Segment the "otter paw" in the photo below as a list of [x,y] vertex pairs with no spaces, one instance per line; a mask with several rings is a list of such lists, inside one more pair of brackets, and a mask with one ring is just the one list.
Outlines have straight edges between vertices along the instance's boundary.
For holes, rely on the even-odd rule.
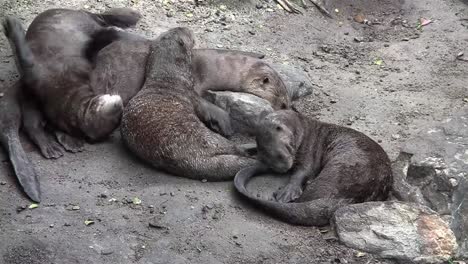
[[62,132],[56,132],[56,136],[58,141],[65,149],[65,150],[73,153],[80,152],[84,150],[84,140],[76,138]]
[[300,197],[302,193],[302,189],[301,187],[296,185],[289,184],[284,187],[285,188],[280,189],[274,193],[274,195],[275,199],[279,202],[286,203],[293,201]]
[[56,142],[52,140],[54,139],[47,139],[50,141],[46,142],[42,142],[38,144],[40,145],[39,147],[42,154],[45,158],[50,159],[57,159],[63,156],[63,152],[62,147]]

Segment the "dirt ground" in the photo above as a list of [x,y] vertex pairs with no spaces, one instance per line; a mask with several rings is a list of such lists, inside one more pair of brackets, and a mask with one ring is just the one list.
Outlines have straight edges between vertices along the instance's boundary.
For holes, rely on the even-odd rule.
[[[468,5],[459,0],[392,0],[328,1],[327,6],[333,13],[333,19],[326,18],[312,6],[301,15],[288,14],[269,1],[204,1],[198,8],[190,1],[126,0],[68,1],[0,0],[0,16],[16,15],[28,26],[35,15],[49,8],[66,7],[101,11],[111,7],[131,6],[145,15],[135,30],[152,38],[166,28],[177,25],[189,26],[196,33],[199,47],[225,47],[266,53],[268,61],[292,64],[306,71],[316,87],[313,95],[300,99],[296,104],[299,110],[318,119],[352,127],[366,133],[379,142],[393,159],[397,154],[400,144],[417,133],[419,129],[429,126],[468,106],[468,62],[455,59],[461,51],[467,53],[468,29]],[[59,160],[45,160],[25,138],[24,145],[41,176],[43,202],[35,209],[21,209],[31,203],[19,190],[5,154],[0,151],[0,263],[126,263],[374,263],[392,263],[347,248],[329,237],[328,232],[316,228],[290,226],[266,216],[239,199],[230,183],[206,183],[175,177],[156,171],[132,157],[121,144],[118,132],[107,142],[87,146],[84,152],[76,154],[67,153]],[[8,43],[2,34],[0,38],[0,91],[12,83],[17,76]],[[264,195],[280,185],[286,179],[257,179],[255,184],[263,187]],[[361,12],[372,22],[371,26],[355,22],[352,17]],[[433,20],[431,24],[417,30],[417,23],[421,17]],[[138,206],[132,202],[135,196],[142,201]],[[92,220],[95,224],[85,225],[85,220]]]

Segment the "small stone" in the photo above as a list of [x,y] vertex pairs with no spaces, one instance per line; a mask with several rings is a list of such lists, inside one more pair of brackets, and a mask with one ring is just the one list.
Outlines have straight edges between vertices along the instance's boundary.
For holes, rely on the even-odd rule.
[[170,196],[174,196],[176,195],[172,192],[170,192]]
[[54,224],[50,224],[49,227],[52,228],[54,227]]
[[74,206],[73,205],[72,210],[80,210],[80,207],[78,206]]
[[386,44],[385,42],[384,47],[390,47],[390,46],[387,42]]
[[243,245],[239,242],[237,241],[235,242],[236,246],[242,247],[241,246]]
[[25,205],[21,205],[23,206],[18,206],[16,209],[17,213],[19,213],[23,211],[27,208]]
[[109,255],[113,253],[113,250],[109,249],[104,249],[102,250],[101,251],[101,255]]
[[68,223],[63,223],[65,224],[63,225],[68,227],[72,225]]
[[106,194],[102,193],[103,194],[99,194],[98,197],[101,198],[107,198],[108,196]]
[[273,12],[275,11],[271,8],[267,8],[266,11],[269,12]]
[[91,7],[88,5],[84,5],[85,10],[86,9],[89,9]]
[[248,33],[252,35],[253,35],[257,34],[253,31],[249,30]]
[[169,12],[165,14],[167,15],[165,16],[169,17],[173,17],[175,15],[171,12]]
[[392,137],[392,139],[396,140],[400,138],[401,136],[398,134],[394,134],[390,136]]
[[453,178],[450,178],[449,181],[452,187],[454,187],[458,186],[458,182],[457,179]]
[[223,48],[223,45],[219,44],[217,44],[216,47],[219,48]]
[[407,38],[403,38],[402,41],[409,41],[411,39]]
[[337,101],[332,99],[331,101],[330,99],[330,103],[333,104],[337,103]]
[[356,37],[355,36],[354,41],[360,43],[364,41],[364,38],[362,37]]
[[[0,182],[0,185],[6,185],[6,182],[2,182],[4,181]],[[1,96],[0,95],[0,97],[1,97]]]
[[207,181],[207,179],[202,179],[201,181],[202,183],[206,183]]
[[256,8],[258,9],[262,9],[263,7],[264,6],[260,4],[256,4]]
[[233,235],[233,239],[237,239],[239,237],[237,235]]
[[0,97],[1,99],[4,95],[4,93],[0,93]]
[[347,35],[345,36],[349,35],[349,32],[344,32],[344,35]]

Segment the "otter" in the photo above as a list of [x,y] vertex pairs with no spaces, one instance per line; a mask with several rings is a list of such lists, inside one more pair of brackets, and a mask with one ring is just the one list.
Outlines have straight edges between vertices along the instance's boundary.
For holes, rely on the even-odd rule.
[[19,81],[6,90],[4,94],[0,99],[0,142],[5,150],[8,154],[11,164],[19,183],[30,199],[36,202],[41,202],[41,191],[37,173],[34,166],[30,161],[25,152],[20,142],[19,131],[21,124],[21,108],[19,100],[21,85]]
[[25,35],[21,24],[16,18],[7,18],[5,24],[5,34],[12,44],[23,84],[29,94],[35,98],[49,122],[58,129],[56,133],[57,139],[67,150],[74,151],[81,150],[83,146],[83,138],[93,141],[98,141],[104,139],[119,125],[123,107],[121,96],[113,94],[96,94],[90,85],[91,64],[84,55],[84,48],[94,34],[99,31],[112,26],[126,28],[135,25],[141,16],[136,11],[126,8],[114,8],[102,14],[96,14],[84,11],[64,9],[50,9],[40,14],[34,19]]
[[[336,125],[325,123],[308,118],[298,112],[290,110],[282,110],[267,114],[263,114],[260,123],[256,137],[257,147],[257,159],[262,163],[243,169],[236,174],[234,182],[235,188],[244,196],[268,213],[286,222],[299,225],[318,226],[327,225],[331,217],[337,208],[346,204],[387,199],[392,185],[392,171],[390,161],[385,151],[374,141],[362,133],[352,129]],[[286,173],[290,175],[289,183],[274,194],[277,201],[270,201],[257,198],[247,191],[246,185],[252,176],[269,170],[278,173]]]
[[[265,62],[261,60],[265,55],[256,53],[236,50],[212,49],[192,49],[192,70],[194,78],[195,91],[202,96],[209,90],[218,90],[249,93],[260,97],[269,101],[274,109],[290,109],[291,101],[285,85],[276,71]],[[96,33],[89,42],[85,52],[89,60],[96,64],[91,74],[92,86],[102,92],[114,92],[122,96],[124,104],[141,89],[145,78],[144,74],[146,62],[150,49],[151,40],[133,33],[117,30],[110,28]]]
[[256,160],[248,157],[230,141],[219,134],[213,132],[202,123],[204,119],[213,117],[221,123],[225,117],[229,121],[229,116],[219,116],[215,106],[211,105],[195,92],[193,79],[192,58],[192,52],[194,45],[193,33],[188,28],[179,27],[168,30],[151,43],[150,52],[146,68],[146,78],[143,88],[128,103],[124,110],[121,126],[121,134],[124,144],[134,153],[143,160],[157,168],[176,175],[193,179],[205,179],[209,181],[222,181],[232,179],[240,169],[254,164]]

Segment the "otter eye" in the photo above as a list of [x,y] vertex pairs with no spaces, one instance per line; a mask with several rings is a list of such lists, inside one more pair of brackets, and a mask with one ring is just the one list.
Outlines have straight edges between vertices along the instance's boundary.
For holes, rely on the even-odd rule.
[[267,77],[266,76],[263,80],[263,84],[265,84],[269,83],[269,78]]
[[287,107],[285,103],[282,103],[281,108],[282,109],[286,109]]
[[276,129],[276,131],[281,131],[282,129],[282,127],[281,126],[277,126]]

